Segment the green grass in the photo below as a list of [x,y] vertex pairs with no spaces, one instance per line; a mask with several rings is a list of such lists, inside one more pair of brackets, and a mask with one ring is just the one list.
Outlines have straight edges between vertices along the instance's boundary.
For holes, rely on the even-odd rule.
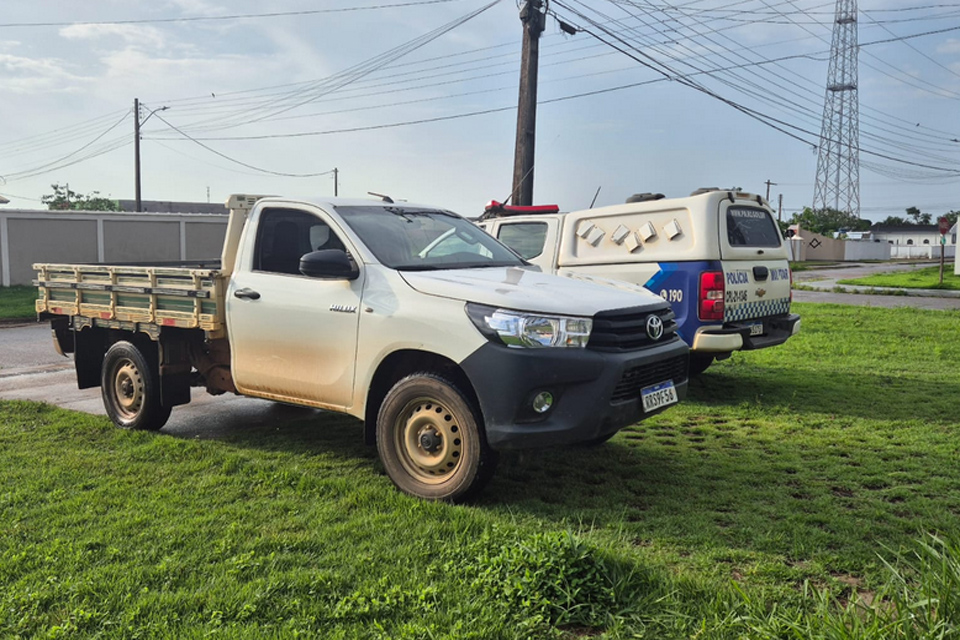
[[37,296],[37,288],[30,286],[13,286],[9,287],[0,287],[0,320],[9,319],[32,319],[36,318],[35,303]]
[[945,638],[960,632],[960,467],[957,462],[960,341],[944,340],[960,319],[959,312],[796,304],[803,321],[802,333],[782,347],[737,355],[699,377],[685,403],[617,435],[604,446],[506,454],[493,482],[474,506],[424,503],[395,492],[351,418],[305,412],[299,420],[278,409],[278,419],[213,441],[117,430],[105,419],[23,402],[0,402],[0,637],[337,638]]
[[944,277],[943,284],[939,284],[939,266],[927,267],[906,271],[871,275],[863,278],[839,280],[838,284],[917,289],[931,289],[960,290],[960,276],[953,274],[954,267],[951,261],[944,265]]

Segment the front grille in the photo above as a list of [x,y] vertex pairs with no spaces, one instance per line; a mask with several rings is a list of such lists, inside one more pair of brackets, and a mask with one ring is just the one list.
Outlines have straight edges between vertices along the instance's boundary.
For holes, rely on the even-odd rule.
[[[651,310],[647,308],[628,308],[598,313],[593,318],[593,327],[587,348],[604,351],[633,351],[671,340],[677,329],[674,312],[668,307]],[[663,323],[663,336],[657,341],[651,340],[646,331],[647,318],[652,315],[658,315]]]
[[619,402],[638,398],[642,388],[668,380],[672,380],[675,384],[679,384],[686,380],[688,372],[688,356],[684,355],[649,364],[633,367],[626,370],[615,388],[611,398],[611,402]]

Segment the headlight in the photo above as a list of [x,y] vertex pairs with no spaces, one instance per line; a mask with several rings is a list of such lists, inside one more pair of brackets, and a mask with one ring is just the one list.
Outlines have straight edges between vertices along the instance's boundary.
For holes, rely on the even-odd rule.
[[491,339],[496,339],[511,347],[575,347],[582,348],[586,346],[592,329],[592,319],[588,318],[546,315],[522,312],[468,303],[466,308],[468,315],[481,332]]

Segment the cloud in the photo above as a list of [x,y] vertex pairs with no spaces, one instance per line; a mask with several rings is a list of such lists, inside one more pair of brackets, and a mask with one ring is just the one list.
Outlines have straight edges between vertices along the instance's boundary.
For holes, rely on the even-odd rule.
[[5,91],[24,94],[34,93],[69,92],[77,90],[81,83],[85,83],[90,79],[70,73],[62,61],[52,58],[28,58],[6,54],[0,54],[0,85]]
[[166,47],[166,40],[162,32],[154,27],[137,25],[95,24],[77,24],[59,29],[59,34],[66,39],[75,40],[93,40],[111,37],[119,37],[129,45],[162,49]]
[[946,54],[960,54],[960,40],[951,38],[939,45],[936,49],[937,53]]

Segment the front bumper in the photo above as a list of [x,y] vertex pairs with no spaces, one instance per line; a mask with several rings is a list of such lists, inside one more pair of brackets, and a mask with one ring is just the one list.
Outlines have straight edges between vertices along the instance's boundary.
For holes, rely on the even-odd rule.
[[[726,323],[721,326],[709,326],[698,329],[691,347],[695,353],[727,353],[739,350],[751,350],[775,346],[785,342],[800,330],[800,316],[796,314],[783,314],[785,315],[760,318],[754,321]],[[751,336],[751,327],[762,320],[764,334]]]
[[[641,389],[666,380],[673,380],[679,400],[686,396],[688,372],[688,348],[682,340],[677,338],[638,351],[612,352],[583,349],[546,348],[542,349],[516,349],[490,343],[483,346],[460,364],[476,391],[483,415],[488,443],[495,449],[537,448],[585,442],[598,439],[663,410],[644,412],[640,396]],[[552,408],[544,414],[537,414],[531,407],[532,398],[542,391],[549,391],[555,399]]]

